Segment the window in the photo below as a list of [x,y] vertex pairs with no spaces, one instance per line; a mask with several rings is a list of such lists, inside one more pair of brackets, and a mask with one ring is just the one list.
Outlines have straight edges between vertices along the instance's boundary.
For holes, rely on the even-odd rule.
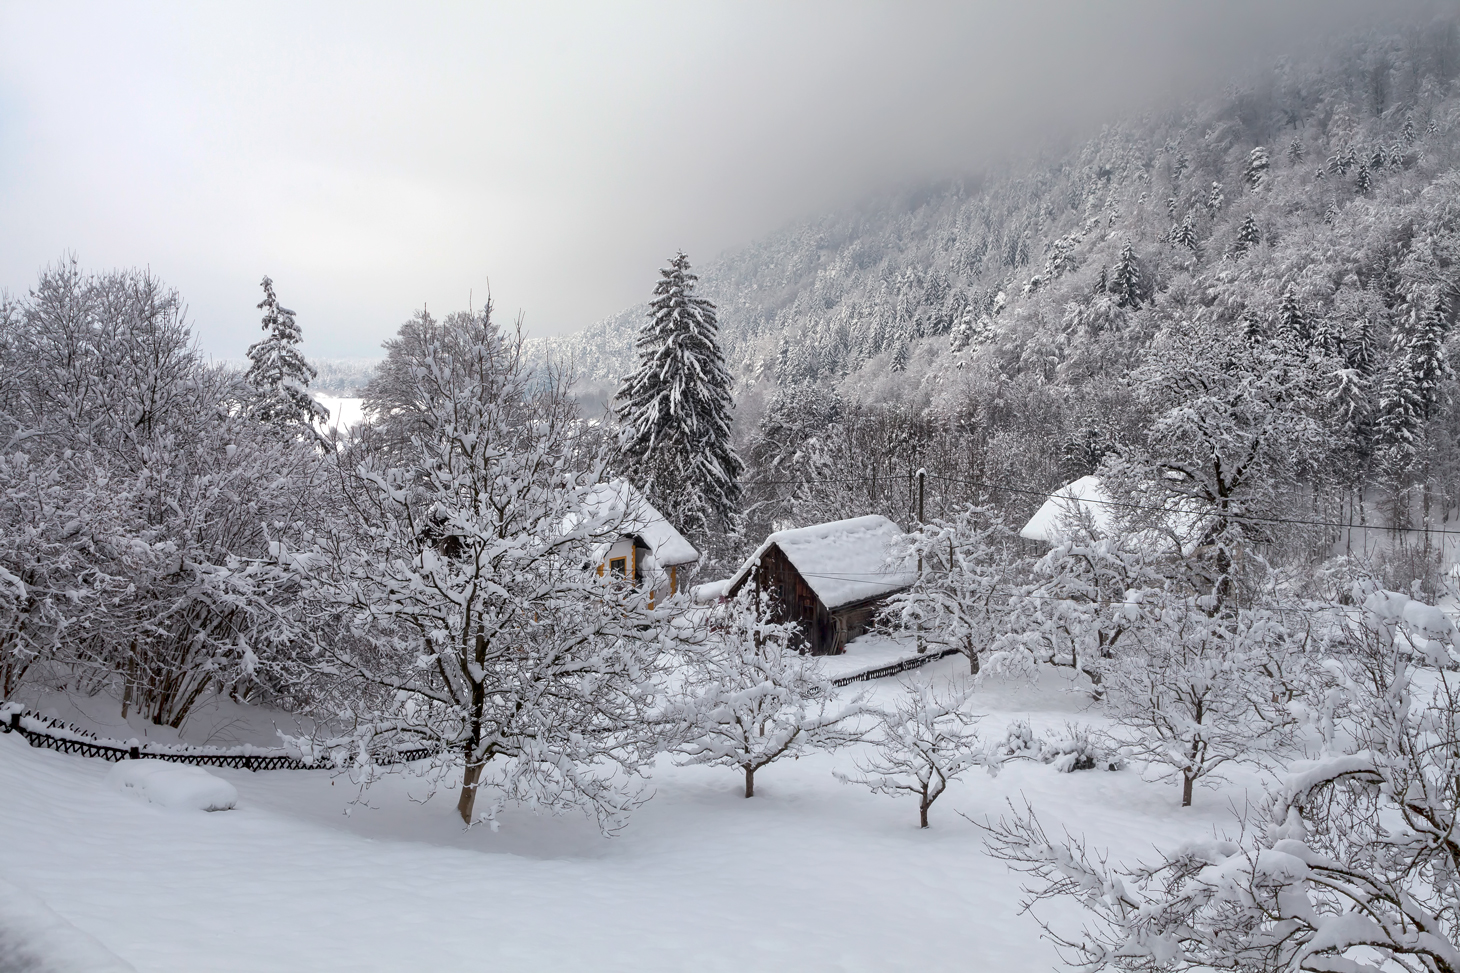
[[627,577],[627,558],[620,557],[611,559],[609,563],[610,573],[622,577]]

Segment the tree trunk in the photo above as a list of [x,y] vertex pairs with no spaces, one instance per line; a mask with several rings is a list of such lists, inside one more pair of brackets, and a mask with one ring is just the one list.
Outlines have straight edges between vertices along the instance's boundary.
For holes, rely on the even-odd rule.
[[484,764],[483,762],[467,763],[465,770],[462,788],[458,803],[458,811],[463,820],[468,826],[472,824],[475,799]]
[[747,765],[744,767],[745,779],[745,798],[752,798],[754,795],[754,775],[755,771],[753,767]]
[[1194,778],[1186,774],[1183,774],[1183,783],[1182,806],[1189,807],[1192,803]]
[[928,818],[929,803],[925,799],[920,804],[920,828],[925,829],[929,827]]

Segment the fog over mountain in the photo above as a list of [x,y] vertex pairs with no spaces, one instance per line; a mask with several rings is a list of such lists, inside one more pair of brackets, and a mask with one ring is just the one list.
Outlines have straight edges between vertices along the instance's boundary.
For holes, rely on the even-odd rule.
[[1055,2],[1035,4],[926,4],[883,7],[837,4],[635,5],[404,10],[386,5],[260,4],[243,8],[0,4],[0,196],[8,231],[0,236],[0,282],[22,292],[40,267],[73,250],[85,266],[147,266],[187,294],[199,339],[213,356],[236,359],[255,335],[258,278],[271,274],[317,357],[370,356],[414,308],[457,309],[491,292],[505,315],[522,311],[531,334],[571,332],[643,299],[659,265],[678,247],[702,263],[807,217],[839,210],[892,187],[966,175],[1122,118],[1208,91],[1253,66],[1411,8],[1334,2],[1192,4]]

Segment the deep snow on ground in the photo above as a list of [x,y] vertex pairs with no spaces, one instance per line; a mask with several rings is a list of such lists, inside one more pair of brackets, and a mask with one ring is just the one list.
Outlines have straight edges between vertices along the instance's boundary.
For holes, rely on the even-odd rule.
[[[1234,823],[1232,808],[1260,784],[1256,774],[1197,795],[1197,807],[1180,809],[1177,784],[1144,780],[1139,770],[1058,774],[1046,764],[1012,762],[994,779],[979,770],[953,786],[932,810],[932,829],[919,831],[915,802],[881,797],[834,780],[831,769],[851,771],[856,749],[770,766],[757,775],[757,797],[744,800],[737,771],[660,763],[652,782],[655,793],[620,836],[605,840],[585,817],[506,812],[500,830],[462,829],[449,791],[421,804],[427,782],[397,775],[374,785],[359,806],[350,780],[324,771],[247,772],[211,768],[240,793],[237,809],[214,813],[170,809],[129,798],[105,786],[108,763],[34,749],[13,734],[0,736],[0,877],[141,971],[658,970],[1026,971],[1051,969],[1056,957],[1030,917],[1017,915],[1020,879],[984,853],[979,832],[956,812],[980,819],[1028,797],[1053,834],[1062,825],[1127,859]],[[1009,721],[1027,717],[1037,730],[1059,730],[1067,720],[1098,723],[1082,694],[1048,671],[1038,685],[986,685],[975,697],[985,737],[1001,738]],[[909,679],[960,680],[967,662],[955,656],[909,675]],[[901,690],[894,679],[847,688],[884,700]],[[1080,919],[1068,908],[1042,910],[1046,918]],[[0,942],[8,917],[0,898]]]

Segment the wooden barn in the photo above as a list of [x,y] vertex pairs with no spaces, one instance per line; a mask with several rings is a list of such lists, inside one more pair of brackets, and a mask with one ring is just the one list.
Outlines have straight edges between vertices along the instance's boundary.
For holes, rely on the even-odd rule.
[[904,531],[887,518],[874,515],[772,533],[726,584],[725,594],[732,597],[749,583],[780,620],[798,622],[810,652],[817,655],[840,654],[849,641],[866,632],[880,604],[890,595],[912,586],[917,574],[910,565],[891,564],[894,542]]

